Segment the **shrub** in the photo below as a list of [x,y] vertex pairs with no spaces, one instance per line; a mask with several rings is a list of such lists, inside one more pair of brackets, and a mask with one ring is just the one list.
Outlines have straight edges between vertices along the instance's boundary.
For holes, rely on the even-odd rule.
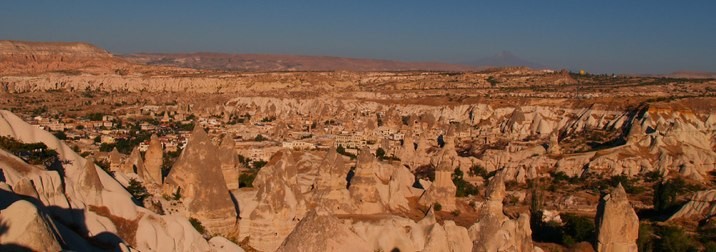
[[180,186],[174,194],[173,192],[172,198],[175,200],[180,200],[182,196],[181,193],[181,188]]
[[57,139],[61,140],[65,140],[67,139],[67,135],[62,131],[55,131],[57,132],[52,132],[52,133]]
[[655,211],[662,213],[666,213],[674,208],[678,206],[677,201],[677,197],[684,192],[685,182],[681,179],[675,179],[664,182],[655,184],[654,189],[653,203]]
[[436,202],[436,203],[433,204],[433,210],[436,211],[440,211],[442,210],[442,206],[441,204]]
[[640,222],[639,228],[639,232],[637,241],[637,245],[640,252],[647,252],[654,251],[654,243],[656,235],[653,228],[651,224],[647,222]]
[[11,137],[0,136],[0,148],[5,150],[22,159],[29,164],[50,166],[53,163],[59,160],[58,154],[55,150],[51,149],[41,142],[33,143],[24,143]]
[[255,137],[254,141],[258,141],[257,142],[268,140],[267,138],[260,134],[259,134]]
[[202,224],[198,219],[192,217],[188,219],[190,220],[189,221],[192,225],[200,234],[204,235],[206,234],[206,230],[204,226]]
[[470,168],[468,173],[472,176],[480,176],[484,178],[484,179],[488,179],[489,178],[487,170],[483,167],[479,165],[475,165]]
[[239,186],[242,187],[253,187],[253,185],[252,184],[256,176],[257,172],[256,172],[252,170],[253,171],[251,171],[247,173],[241,173],[239,177]]
[[150,195],[147,190],[140,182],[135,179],[131,178],[129,182],[129,186],[126,188],[129,193],[135,198],[140,206],[143,206],[143,202],[146,197],[150,196]]
[[108,174],[113,177],[115,176],[114,171],[111,171],[110,168],[110,164],[108,160],[102,159],[97,159],[99,160],[95,160],[95,164]]
[[355,159],[356,157],[357,156],[351,153],[346,152],[345,148],[341,145],[340,145],[336,148],[336,152],[339,154],[350,157],[351,159]]
[[455,217],[459,216],[461,213],[459,210],[455,210],[451,212],[451,215]]
[[695,245],[695,241],[684,232],[681,228],[673,226],[664,226],[659,228],[657,234],[660,239],[656,241],[655,246],[655,251],[698,251]]
[[376,151],[376,155],[380,160],[384,159],[385,155],[386,154],[384,149],[380,148],[379,147]]
[[595,226],[594,222],[592,218],[585,217],[572,214],[563,214],[560,216],[564,222],[564,225],[562,230],[563,234],[562,238],[563,244],[570,246],[575,243],[585,241],[589,242],[593,240],[595,233]]
[[452,180],[455,185],[457,189],[456,192],[456,196],[459,197],[463,197],[471,195],[475,195],[478,194],[478,190],[475,186],[468,182],[464,180],[463,175],[464,175],[462,171],[458,168],[456,168],[453,173],[452,176]]

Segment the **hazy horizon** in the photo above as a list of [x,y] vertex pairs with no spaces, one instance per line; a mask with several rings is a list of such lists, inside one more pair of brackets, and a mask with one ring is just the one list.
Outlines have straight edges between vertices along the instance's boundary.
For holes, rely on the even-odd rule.
[[219,1],[197,3],[182,1],[168,3],[131,1],[110,3],[87,1],[60,2],[50,1],[11,1],[0,10],[0,39],[40,41],[78,41],[91,43],[117,54],[145,52],[152,53],[176,53],[205,52],[306,55],[431,62],[464,63],[490,57],[503,51],[511,52],[520,58],[552,68],[584,69],[596,73],[666,73],[683,70],[716,72],[716,50],[712,49],[716,41],[716,18],[710,12],[716,4],[708,1],[671,2],[654,0],[646,3],[612,1],[593,3],[589,2],[555,1],[548,4],[528,1],[509,1],[497,3],[456,2],[449,4],[421,1],[378,3],[352,3],[316,1],[310,3],[282,2],[254,2],[242,3]]

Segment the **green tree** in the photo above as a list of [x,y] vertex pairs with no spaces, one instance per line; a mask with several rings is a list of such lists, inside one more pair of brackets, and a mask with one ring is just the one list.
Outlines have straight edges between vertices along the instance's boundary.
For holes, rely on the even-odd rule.
[[680,194],[683,193],[683,189],[685,186],[685,182],[680,179],[674,179],[659,183],[655,184],[654,187],[653,205],[655,210],[660,213],[665,213],[672,209],[673,207],[677,206],[677,199]]
[[475,195],[478,193],[478,189],[475,186],[468,182],[464,180],[464,173],[458,168],[456,168],[453,173],[452,176],[452,180],[456,187],[457,188],[456,192],[456,196],[459,197],[465,197],[471,195]]
[[145,187],[140,182],[135,179],[131,178],[133,179],[130,179],[128,187],[126,188],[129,193],[136,199],[140,206],[143,206],[143,202],[145,198],[149,197],[150,195]]
[[563,214],[560,216],[564,222],[563,231],[563,235],[562,240],[563,244],[570,246],[578,242],[586,241],[588,242],[593,240],[595,236],[595,225],[593,219],[588,217],[580,216],[573,214]]
[[380,148],[379,147],[376,151],[376,155],[380,160],[384,159],[385,155],[386,154],[384,149]]

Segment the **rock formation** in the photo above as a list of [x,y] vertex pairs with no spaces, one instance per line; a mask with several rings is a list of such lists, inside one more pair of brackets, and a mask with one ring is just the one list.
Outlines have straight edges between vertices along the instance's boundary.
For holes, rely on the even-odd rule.
[[171,195],[179,191],[182,197],[182,201],[191,216],[201,221],[210,232],[218,234],[226,234],[234,232],[235,223],[237,218],[237,212],[235,208],[221,171],[220,161],[216,155],[218,148],[214,145],[201,127],[195,127],[185,149],[173,167],[165,180],[164,189],[166,193]]
[[144,166],[147,172],[146,177],[158,184],[162,183],[163,150],[161,143],[156,135],[151,135],[149,146],[145,154],[145,159]]
[[[301,153],[288,150],[282,150],[274,155],[265,167],[260,170],[254,182],[254,187],[259,188],[256,197],[257,205],[250,214],[248,220],[241,219],[242,233],[246,232],[250,238],[249,243],[252,247],[264,251],[275,251],[285,238],[306,213],[306,204],[298,184],[296,164]],[[242,228],[249,226],[247,231]]]
[[315,192],[312,197],[315,205],[320,206],[332,213],[347,213],[353,211],[353,207],[349,192],[347,188],[347,183],[346,179],[349,169],[345,164],[342,156],[337,153],[335,148],[330,148],[324,159],[320,164],[317,176],[315,180]]
[[368,251],[365,245],[365,241],[352,232],[349,225],[329,213],[314,210],[309,212],[286,238],[280,246],[277,251],[300,251],[304,252],[319,251]]
[[225,181],[226,185],[229,190],[234,190],[239,188],[239,163],[237,159],[238,157],[235,150],[235,143],[233,138],[230,134],[226,134],[224,138],[222,139],[218,155],[221,164],[221,168]]
[[6,208],[0,211],[0,222],[4,230],[0,234],[0,247],[9,251],[23,251],[27,250],[36,251],[61,251],[62,249],[59,242],[54,235],[54,227],[45,219],[34,205],[27,201],[21,200],[15,202]]
[[376,176],[376,169],[379,165],[373,156],[367,148],[360,150],[354,176],[351,178],[349,190],[352,198],[357,208],[357,213],[366,214],[370,214],[381,213],[385,211],[385,207],[381,201],[380,194],[377,187],[381,182]]
[[690,218],[695,217],[700,220],[716,215],[716,189],[710,189],[712,190],[707,190],[696,192],[686,204],[678,211],[668,219],[672,220],[684,218]]
[[429,188],[427,188],[425,193],[421,199],[421,204],[428,206],[438,203],[441,205],[443,211],[451,211],[456,210],[456,187],[452,180],[452,174],[455,170],[448,159],[441,161],[435,171],[435,179]]
[[491,251],[534,251],[535,248],[532,242],[529,216],[525,213],[520,214],[517,219],[509,219],[503,212],[503,200],[505,196],[505,187],[504,183],[505,175],[505,170],[500,170],[489,182],[486,192],[486,201],[480,208],[477,222],[469,228],[470,237],[473,241],[473,251],[478,251],[482,252]]
[[610,251],[628,251],[633,252],[638,251],[636,241],[639,235],[639,220],[628,199],[624,189],[620,184],[600,200],[597,211],[596,224],[596,232],[597,234],[596,247],[597,252]]
[[108,155],[108,159],[110,166],[110,170],[113,171],[121,171],[122,163],[122,158],[116,147],[114,147],[110,153]]

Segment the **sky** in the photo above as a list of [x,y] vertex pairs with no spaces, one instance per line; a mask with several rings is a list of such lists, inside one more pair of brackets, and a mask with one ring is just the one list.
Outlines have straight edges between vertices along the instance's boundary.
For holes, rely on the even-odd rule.
[[491,56],[503,51],[509,51],[521,58],[554,68],[583,69],[595,73],[666,73],[683,70],[716,72],[716,1],[607,0],[599,1],[566,0],[524,1],[424,1],[420,0],[404,1],[325,1],[321,0],[287,1],[278,0],[266,1],[89,1],[83,0],[63,1],[5,0],[0,5],[0,39],[40,41],[79,41],[91,43],[117,54],[144,52],[207,52],[321,55],[415,61],[468,62]]

